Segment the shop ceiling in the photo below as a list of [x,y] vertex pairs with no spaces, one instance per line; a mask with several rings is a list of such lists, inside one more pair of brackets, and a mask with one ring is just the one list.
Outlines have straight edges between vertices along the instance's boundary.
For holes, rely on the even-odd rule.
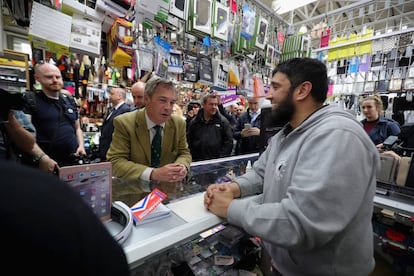
[[[313,1],[303,6],[281,14],[278,11],[284,9],[283,2],[287,0],[241,0],[247,2],[252,2],[258,6],[266,9],[288,26],[287,33],[296,33],[300,30],[306,30],[311,34],[319,30],[329,27],[331,30],[331,34],[343,35],[350,32],[360,33],[365,27],[380,33],[393,32],[405,29],[409,30],[414,28],[414,1],[410,0],[342,0],[338,1],[326,0]],[[84,4],[92,8],[96,5],[97,0],[85,0]],[[16,4],[23,1],[8,0],[0,1],[1,2],[6,2],[11,5]],[[298,2],[298,0],[288,0],[293,2]],[[308,2],[312,0],[302,0]]]
[[278,13],[278,9],[281,9],[280,4],[282,0],[261,0],[263,4],[273,10],[285,21],[291,25],[291,32],[298,32],[300,28],[306,27],[309,32],[316,28],[328,26],[331,30],[331,33],[338,34],[349,32],[359,32],[365,27],[383,33],[392,31],[394,32],[405,28],[409,29],[414,27],[414,1],[410,0],[364,0],[342,1],[324,0],[314,1],[303,6],[282,14]]

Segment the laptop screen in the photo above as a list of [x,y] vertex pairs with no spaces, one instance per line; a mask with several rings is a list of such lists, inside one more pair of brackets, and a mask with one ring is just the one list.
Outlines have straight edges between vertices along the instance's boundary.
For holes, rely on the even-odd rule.
[[110,162],[103,162],[101,163],[88,164],[62,167],[59,170],[59,178],[74,188],[83,199],[93,210],[96,215],[103,221],[107,221],[111,219],[112,193],[111,189],[112,185],[112,166]]

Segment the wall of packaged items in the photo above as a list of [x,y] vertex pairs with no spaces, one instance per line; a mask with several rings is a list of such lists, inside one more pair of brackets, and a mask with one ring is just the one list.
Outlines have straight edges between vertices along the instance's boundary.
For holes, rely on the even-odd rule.
[[[352,25],[353,20],[341,21],[334,11],[326,17],[317,19],[323,27],[319,36],[311,36],[312,55],[326,62],[330,79],[329,94],[329,101],[336,102],[353,111],[359,119],[362,119],[362,113],[359,107],[359,99],[366,95],[375,93],[380,95],[384,102],[385,116],[396,119],[401,125],[414,122],[413,114],[414,106],[412,99],[412,93],[414,89],[414,43],[413,4],[408,1],[395,1],[373,2],[368,1],[364,4],[342,12],[355,17],[360,17],[362,21],[357,25]],[[363,21],[367,14],[372,14],[374,22],[368,21]],[[382,28],[378,29],[378,22],[382,23]],[[375,16],[382,15],[380,19]],[[345,24],[350,24],[346,29]],[[382,18],[386,14],[387,18]]]
[[[413,38],[414,26],[409,19],[414,15],[412,1],[395,0],[379,1],[363,1],[307,19],[295,25],[286,21],[267,5],[255,0],[128,0],[108,0],[86,1],[66,0],[47,6],[42,2],[34,2],[30,20],[28,36],[32,44],[34,61],[53,59],[62,70],[67,89],[81,99],[84,115],[93,118],[102,118],[107,106],[107,93],[97,92],[113,86],[124,86],[128,90],[135,81],[148,77],[148,72],[173,79],[177,83],[180,95],[179,104],[185,110],[188,102],[200,99],[202,94],[212,90],[229,97],[226,106],[239,97],[258,93],[254,79],[262,83],[265,91],[271,70],[281,61],[294,57],[312,56],[325,61],[328,67],[331,81],[329,93],[330,101],[344,101],[359,114],[357,99],[360,94],[375,93],[411,97],[411,92],[414,88],[413,49]],[[305,23],[312,28],[312,32],[301,32],[299,27]],[[347,20],[341,18],[343,14],[347,14]],[[378,30],[379,21],[384,27]],[[133,100],[128,92],[128,101]]]

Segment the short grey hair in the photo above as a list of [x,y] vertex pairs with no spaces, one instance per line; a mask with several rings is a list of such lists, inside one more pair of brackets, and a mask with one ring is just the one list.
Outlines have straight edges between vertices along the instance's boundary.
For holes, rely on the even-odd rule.
[[150,98],[153,96],[158,86],[164,86],[164,87],[173,89],[175,93],[175,87],[172,81],[155,76],[154,76],[146,83],[144,91],[144,95],[146,95]]
[[126,100],[126,96],[127,96],[125,89],[121,88],[117,88],[119,89],[118,92],[118,94],[119,92],[123,100]]
[[126,100],[126,93],[125,89],[124,89],[120,87],[112,87],[111,86],[110,91],[114,90],[118,91],[116,92],[119,93],[123,99],[124,100]]

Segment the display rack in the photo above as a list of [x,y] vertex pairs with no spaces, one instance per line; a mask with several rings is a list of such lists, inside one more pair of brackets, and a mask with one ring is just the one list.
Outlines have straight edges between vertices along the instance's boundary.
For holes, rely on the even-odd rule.
[[28,55],[24,53],[13,51],[5,48],[3,52],[0,56],[0,88],[12,92],[23,92],[30,89],[29,75],[28,64]]

